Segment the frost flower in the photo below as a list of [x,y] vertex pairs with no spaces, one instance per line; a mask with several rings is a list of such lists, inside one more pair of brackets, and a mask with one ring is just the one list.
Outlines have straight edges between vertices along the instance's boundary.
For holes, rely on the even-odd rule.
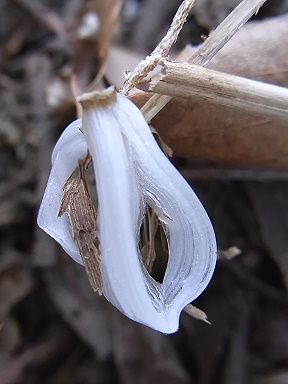
[[[73,237],[70,224],[67,215],[57,217],[63,196],[63,188],[67,180],[78,165],[78,160],[85,158],[88,150],[92,157],[97,189],[98,213],[97,217],[100,257],[100,267],[104,296],[125,315],[134,320],[164,333],[172,333],[178,329],[180,313],[185,306],[199,296],[209,282],[215,267],[216,257],[216,243],[213,229],[205,210],[191,188],[161,151],[140,111],[131,101],[110,88],[106,91],[83,95],[79,100],[83,108],[83,117],[67,127],[57,143],[52,154],[52,169],[38,216],[38,223],[40,227],[61,244],[65,251],[77,262],[83,264],[79,249]],[[164,228],[169,248],[169,258],[164,278],[161,284],[153,279],[145,267],[139,251],[139,237],[141,225],[147,206],[151,207],[157,215]]]

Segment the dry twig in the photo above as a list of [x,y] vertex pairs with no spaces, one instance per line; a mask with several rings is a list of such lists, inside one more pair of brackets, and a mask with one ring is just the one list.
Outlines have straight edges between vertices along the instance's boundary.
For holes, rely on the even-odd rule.
[[195,0],[185,0],[181,5],[178,10],[166,35],[150,55],[148,56],[142,61],[139,64],[135,69],[128,77],[124,83],[123,87],[121,88],[121,92],[126,95],[127,95],[132,88],[137,86],[159,63],[163,58],[167,57],[173,44],[175,43],[190,12],[194,4]]
[[158,94],[188,98],[204,101],[215,105],[219,105],[254,114],[258,114],[264,118],[277,118],[287,122],[288,120],[288,89],[273,85],[226,74],[186,63],[170,62],[166,60],[162,65],[164,74],[158,83],[150,85],[149,90]]
[[[222,169],[188,170],[189,175],[198,178],[205,178],[222,179],[229,178],[238,179],[242,178],[268,180],[270,176],[274,179],[288,179],[284,172],[278,171],[287,169],[287,144],[288,140],[287,127],[284,122],[278,119],[265,118],[206,103],[199,102],[195,99],[176,97],[153,120],[153,125],[167,144],[172,147],[174,152],[181,157],[193,159],[194,163],[222,167]],[[288,40],[286,33],[288,22],[287,14],[262,21],[256,21],[246,24],[234,37],[211,61],[208,67],[218,71],[285,87],[288,85],[288,57],[286,51]],[[133,94],[133,100],[140,108],[152,95],[148,93],[135,90]],[[255,172],[255,168],[268,171],[274,169],[274,171],[260,174]],[[224,167],[237,167],[236,172],[229,170]],[[185,50],[193,54],[193,49],[189,47]],[[245,168],[245,172],[239,170]]]
[[101,261],[100,256],[96,215],[94,204],[90,196],[86,182],[85,175],[85,171],[91,159],[88,154],[85,160],[79,162],[79,167],[74,171],[65,184],[64,188],[63,197],[59,211],[59,216],[61,216],[65,213],[67,213],[69,219],[73,234],[79,248],[82,259],[91,285],[95,292],[102,294],[102,282],[100,265]]
[[211,324],[207,317],[206,313],[201,310],[198,308],[190,304],[188,304],[184,309],[185,313],[186,313],[190,316],[198,320],[202,321],[210,325],[212,325]]
[[[219,51],[235,34],[254,14],[258,12],[259,8],[264,4],[266,0],[243,0],[238,7],[235,8],[227,17],[205,41],[199,49],[189,57],[185,58],[189,63],[202,66],[206,66],[208,63]],[[142,107],[142,112],[148,122],[150,122],[167,104],[172,98],[171,96],[155,95]]]

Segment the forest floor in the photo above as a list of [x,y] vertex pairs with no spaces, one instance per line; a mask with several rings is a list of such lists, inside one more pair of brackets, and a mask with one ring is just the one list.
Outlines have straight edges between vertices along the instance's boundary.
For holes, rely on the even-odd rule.
[[[230,169],[228,173],[204,174],[190,179],[194,189],[208,211],[215,228],[219,249],[239,248],[242,254],[232,259],[224,252],[219,260],[211,283],[195,304],[207,313],[211,326],[192,319],[183,312],[179,332],[168,337],[126,319],[104,299],[93,294],[83,268],[72,262],[56,243],[36,226],[36,216],[50,168],[51,151],[63,128],[77,116],[70,87],[71,73],[75,75],[77,87],[85,87],[102,68],[105,76],[98,81],[105,84],[122,81],[121,73],[153,49],[166,31],[181,1],[173,0],[127,0],[117,22],[108,18],[120,2],[111,0],[40,0],[3,0],[0,4],[0,84],[1,94],[0,119],[0,384],[112,384],[116,383],[129,384],[189,384],[288,384],[288,182],[268,175],[262,180],[255,169],[251,175]],[[175,52],[189,43],[198,44],[240,2],[236,0],[199,0],[176,44]],[[108,26],[99,37],[100,41],[88,42],[80,36],[84,13],[95,11]],[[259,11],[257,20],[288,12],[288,1],[270,0]],[[103,63],[106,50],[110,45],[120,47],[117,58],[106,67]],[[180,169],[193,169],[193,162],[176,156],[173,161]]]

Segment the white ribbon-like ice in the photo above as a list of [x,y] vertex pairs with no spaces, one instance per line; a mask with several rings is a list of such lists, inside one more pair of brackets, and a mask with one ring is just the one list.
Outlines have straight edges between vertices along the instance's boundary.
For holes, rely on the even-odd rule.
[[[82,264],[78,248],[72,237],[70,225],[67,217],[57,217],[63,193],[63,187],[67,179],[78,165],[78,160],[84,158],[88,148],[92,157],[95,174],[98,200],[98,219],[103,287],[103,292],[106,298],[125,315],[134,320],[164,333],[172,333],[178,329],[180,313],[185,306],[196,298],[206,288],[214,270],[216,259],[216,243],[213,229],[205,210],[191,188],[162,152],[155,141],[149,127],[137,107],[125,97],[109,89],[104,93],[91,95],[82,98],[83,113],[82,122],[78,120],[68,126],[55,146],[52,156],[52,169],[38,216],[38,225],[56,240],[75,261]],[[162,285],[155,281],[149,274],[143,264],[138,248],[140,227],[146,204],[153,208],[165,228],[169,249],[169,260]]]

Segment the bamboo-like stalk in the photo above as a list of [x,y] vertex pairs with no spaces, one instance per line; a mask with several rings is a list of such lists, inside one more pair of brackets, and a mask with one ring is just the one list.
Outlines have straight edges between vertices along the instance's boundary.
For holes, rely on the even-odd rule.
[[150,86],[150,91],[159,94],[175,97],[193,98],[200,101],[204,101],[216,105],[221,105],[241,111],[252,113],[270,118],[277,118],[288,122],[288,89],[282,87],[227,74],[186,63],[174,62],[170,62],[166,60],[163,64],[164,74],[157,83]]
[[[235,34],[259,9],[265,2],[267,0],[243,0],[224,20],[210,35],[194,54],[185,60],[192,64],[196,64],[204,67]],[[153,95],[150,99],[141,109],[146,121],[150,122],[168,103],[172,98],[171,96],[159,95]]]

